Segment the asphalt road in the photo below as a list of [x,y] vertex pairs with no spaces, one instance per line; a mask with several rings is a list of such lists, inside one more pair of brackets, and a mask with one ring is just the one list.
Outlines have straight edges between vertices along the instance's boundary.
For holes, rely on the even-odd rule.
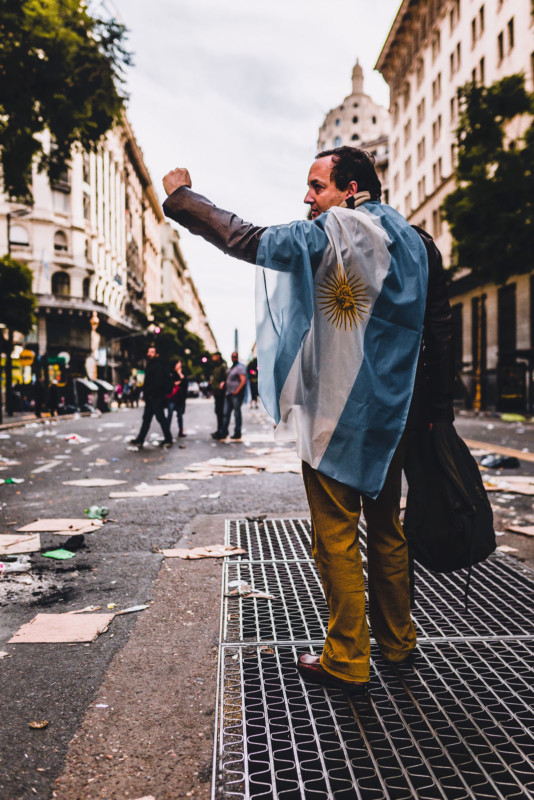
[[[234,458],[271,446],[272,425],[263,411],[245,409],[243,443],[223,444],[211,440],[214,418],[211,401],[189,400],[185,418],[187,436],[167,452],[149,444],[140,453],[129,450],[128,439],[137,433],[142,409],[124,410],[98,417],[42,423],[0,431],[0,455],[21,463],[0,470],[0,478],[23,478],[24,483],[0,485],[1,532],[10,533],[39,517],[82,517],[88,505],[108,506],[111,520],[101,530],[74,538],[41,533],[41,552],[31,556],[32,570],[17,577],[0,579],[0,652],[0,685],[4,706],[0,728],[0,798],[4,800],[93,798],[115,800],[153,795],[158,800],[175,800],[180,797],[209,797],[221,567],[217,559],[195,562],[164,559],[158,550],[182,544],[223,542],[224,518],[264,515],[299,516],[307,507],[300,475],[292,473],[214,476],[208,480],[187,481],[188,489],[161,497],[109,498],[110,489],[66,486],[63,481],[100,477],[127,481],[114,489],[132,489],[141,483],[164,484],[157,477],[215,457]],[[118,609],[149,603],[150,609],[114,618],[108,631],[89,644],[5,644],[15,631],[39,612],[58,613],[114,603]],[[456,427],[464,437],[534,452],[534,425],[502,423],[498,418],[459,416]],[[532,497],[508,497],[503,501],[493,497],[497,529],[504,529],[507,520],[532,524]],[[515,550],[515,556],[534,567],[533,540],[507,533],[498,540]],[[59,545],[73,550],[75,558],[56,562],[41,553]],[[48,727],[38,731],[28,727],[31,720],[48,720]],[[522,462],[521,472],[534,474],[534,464]],[[155,421],[151,432],[161,439]]]

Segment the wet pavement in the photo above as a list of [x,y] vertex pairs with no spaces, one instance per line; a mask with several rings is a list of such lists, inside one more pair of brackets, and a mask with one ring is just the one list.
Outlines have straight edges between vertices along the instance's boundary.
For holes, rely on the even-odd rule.
[[[305,515],[306,501],[299,473],[216,474],[202,480],[159,481],[160,475],[185,472],[190,465],[216,458],[250,460],[272,457],[272,425],[263,411],[246,409],[243,442],[228,444],[214,443],[210,436],[214,419],[211,401],[189,400],[185,418],[187,435],[166,452],[150,443],[140,452],[131,451],[128,441],[138,430],[142,409],[125,409],[98,417],[32,423],[0,430],[0,479],[20,479],[24,482],[0,484],[1,533],[10,533],[40,517],[80,518],[91,504],[110,508],[109,521],[100,529],[78,536],[41,533],[41,552],[29,556],[31,571],[0,578],[0,652],[0,683],[7,706],[0,732],[0,796],[12,800],[57,797],[67,800],[77,798],[134,798],[153,793],[157,800],[184,796],[209,797],[211,742],[215,704],[216,649],[220,606],[220,559],[198,562],[164,561],[159,550],[189,543],[209,544],[223,541],[224,519]],[[114,618],[110,628],[90,644],[5,644],[18,628],[39,613],[60,613],[97,605],[105,612],[109,603],[120,609],[151,603],[150,609]],[[457,427],[463,437],[500,445],[534,453],[534,424],[506,423],[491,417],[458,416]],[[499,533],[510,523],[532,524],[532,497],[502,493],[492,496]],[[505,532],[497,543],[513,549],[512,556],[534,566],[534,539]],[[114,490],[134,491],[142,482],[150,486],[183,483],[188,487],[162,496],[109,498]],[[64,482],[88,478],[126,481],[118,486],[89,488],[68,485]],[[75,557],[64,561],[49,560],[42,553],[57,546],[71,549]],[[520,474],[534,475],[534,463],[521,461]],[[33,720],[48,720],[48,727],[36,730],[28,726]],[[161,439],[154,424],[154,441]],[[113,705],[115,717],[105,710]]]

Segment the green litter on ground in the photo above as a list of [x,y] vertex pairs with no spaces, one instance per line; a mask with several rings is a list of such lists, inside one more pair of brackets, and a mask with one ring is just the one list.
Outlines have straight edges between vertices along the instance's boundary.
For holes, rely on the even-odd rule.
[[72,552],[63,548],[53,550],[42,553],[42,556],[59,560],[63,560],[68,559],[75,557],[75,553]]

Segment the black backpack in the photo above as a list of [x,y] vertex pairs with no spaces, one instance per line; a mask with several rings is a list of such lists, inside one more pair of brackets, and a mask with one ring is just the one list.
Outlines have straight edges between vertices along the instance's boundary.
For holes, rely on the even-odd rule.
[[440,422],[433,425],[432,430],[419,430],[410,432],[405,463],[405,472],[409,487],[404,522],[404,528],[411,559],[436,572],[447,573],[464,568],[469,568],[465,590],[465,602],[466,608],[472,566],[486,559],[496,548],[492,511],[477,463],[451,423]]

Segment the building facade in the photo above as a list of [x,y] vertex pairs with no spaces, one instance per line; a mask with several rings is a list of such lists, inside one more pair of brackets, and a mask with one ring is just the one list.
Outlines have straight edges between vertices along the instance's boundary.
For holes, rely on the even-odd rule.
[[[33,290],[38,299],[37,326],[24,343],[37,354],[33,372],[42,372],[45,380],[64,380],[66,371],[73,377],[104,378],[115,383],[125,379],[143,356],[142,325],[151,303],[162,301],[162,242],[172,237],[173,232],[165,219],[140,149],[127,119],[124,115],[121,123],[107,133],[96,152],[87,153],[75,148],[70,163],[61,180],[51,183],[46,175],[34,168],[32,177],[33,207],[24,207],[0,197],[0,249],[28,265],[33,273]],[[194,324],[206,334],[206,347],[217,347],[190,275],[180,254],[182,269],[177,273],[170,297],[181,306],[183,297]],[[22,374],[14,374],[19,381],[26,381],[33,370],[26,368]],[[45,134],[44,147],[51,148],[50,137]]]
[[[441,250],[446,268],[451,264],[452,239],[442,216],[443,200],[454,189],[455,159],[455,131],[459,121],[458,88],[471,80],[486,85],[513,73],[524,73],[528,90],[534,90],[534,22],[530,0],[403,0],[376,64],[390,87],[391,130],[389,160],[390,202],[412,222],[429,231]],[[515,364],[525,387],[531,380],[533,335],[531,322],[533,318],[530,276],[511,277],[506,287],[471,285],[468,277],[454,283],[451,290],[457,331],[457,354],[462,366],[464,394],[467,402],[472,402],[481,370],[484,377],[484,402],[490,406],[521,405],[519,384],[515,393],[506,387],[506,362]],[[526,124],[524,120],[514,120],[511,136],[519,139]],[[534,401],[524,389],[523,405]]]
[[317,145],[318,152],[344,145],[364,148],[375,157],[375,166],[383,188],[383,202],[389,202],[388,176],[388,158],[390,123],[389,112],[383,107],[373,101],[371,97],[364,92],[364,75],[362,67],[357,60],[352,73],[352,90],[342,103],[328,112],[319,130]]

